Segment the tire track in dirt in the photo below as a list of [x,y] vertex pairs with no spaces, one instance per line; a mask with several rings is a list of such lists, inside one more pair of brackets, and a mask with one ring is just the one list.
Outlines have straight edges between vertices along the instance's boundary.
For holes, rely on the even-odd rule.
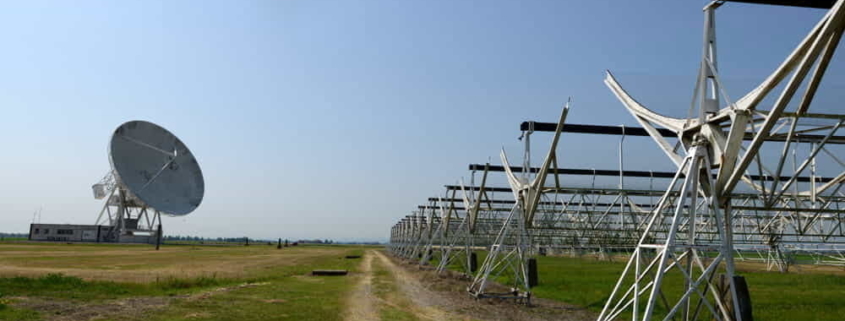
[[595,320],[597,316],[583,308],[546,299],[533,298],[531,306],[520,305],[510,302],[492,299],[478,300],[471,298],[465,291],[467,280],[449,273],[439,274],[430,269],[419,269],[415,261],[407,266],[389,257],[382,251],[374,251],[381,264],[392,276],[398,288],[396,292],[407,302],[404,310],[423,320],[473,320],[506,321],[516,320],[525,321],[549,321],[553,320],[584,321]]
[[423,286],[419,279],[395,264],[380,251],[369,250],[370,254],[378,257],[380,263],[389,271],[400,290],[401,295],[411,303],[410,312],[420,319],[427,320],[471,320],[471,317],[457,314],[439,308],[439,306],[448,305],[448,302],[440,302],[447,299],[442,297]]
[[378,311],[376,307],[378,298],[373,294],[373,271],[372,267],[373,255],[372,251],[368,251],[364,257],[360,270],[363,276],[356,286],[347,303],[347,308],[345,321],[360,321],[379,320]]

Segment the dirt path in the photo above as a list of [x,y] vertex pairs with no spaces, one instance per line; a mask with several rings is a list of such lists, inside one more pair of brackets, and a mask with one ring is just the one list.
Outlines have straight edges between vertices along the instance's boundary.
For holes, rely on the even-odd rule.
[[396,265],[379,251],[375,251],[371,250],[371,255],[375,255],[383,266],[388,270],[398,284],[402,295],[411,301],[411,312],[420,319],[425,320],[472,320],[469,316],[448,312],[440,307],[448,304],[448,298],[442,296],[426,288],[419,280],[404,269]]
[[458,278],[456,274],[439,274],[429,269],[421,269],[415,264],[404,264],[400,260],[389,257],[383,252],[378,250],[368,250],[362,265],[363,276],[359,282],[356,289],[348,300],[346,321],[375,320],[383,319],[424,320],[523,320],[535,321],[558,320],[595,320],[596,316],[582,308],[550,300],[534,299],[531,307],[520,305],[507,301],[485,300],[474,300],[465,292],[466,280]]
[[361,275],[355,289],[347,299],[345,321],[365,321],[397,318],[415,320],[469,320],[472,318],[443,310],[437,303],[438,294],[426,289],[420,281],[402,268],[398,266],[378,250],[370,250],[365,253],[360,270]]
[[376,308],[376,304],[378,299],[373,292],[373,287],[372,282],[373,278],[372,263],[374,256],[372,251],[368,251],[361,265],[361,272],[363,276],[356,286],[355,290],[351,295],[348,301],[345,321],[365,321],[378,319],[378,312]]

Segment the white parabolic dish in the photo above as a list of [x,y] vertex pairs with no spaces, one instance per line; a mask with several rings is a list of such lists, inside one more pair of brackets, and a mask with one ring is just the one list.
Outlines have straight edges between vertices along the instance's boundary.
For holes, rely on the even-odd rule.
[[174,135],[165,129],[153,123],[144,121],[129,121],[118,127],[111,138],[110,147],[110,161],[116,177],[130,192],[147,205],[165,214],[174,215],[186,215],[195,210],[201,203],[204,193],[204,182],[202,173],[197,161],[187,147]]

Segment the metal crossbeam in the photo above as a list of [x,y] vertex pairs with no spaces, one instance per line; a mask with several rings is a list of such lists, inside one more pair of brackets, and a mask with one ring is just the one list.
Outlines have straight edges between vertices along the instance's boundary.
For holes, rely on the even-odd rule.
[[[568,124],[563,128],[563,132],[583,134],[615,135],[634,136],[646,137],[650,136],[647,130],[642,127],[596,125],[580,124]],[[556,123],[527,121],[520,124],[520,131],[551,132],[555,130]],[[825,135],[803,134],[795,134],[793,140],[809,143],[820,142],[825,138]],[[656,128],[656,131],[660,136],[668,138],[677,138],[678,134],[669,129],[661,128]],[[827,144],[836,145],[840,145],[845,144],[845,136],[833,136],[828,139]],[[769,141],[784,142],[790,140],[786,135],[771,135],[764,140]],[[801,115],[802,118],[838,119],[837,115],[829,115],[820,114],[811,116]],[[754,139],[754,133],[745,133],[743,140],[750,141]],[[785,115],[782,117],[794,117],[794,115]]]
[[[661,178],[670,179],[674,177],[675,173],[658,171],[614,170],[581,169],[565,168],[551,169],[550,175],[556,173],[562,175],[605,176],[620,176],[620,172],[624,176],[629,177],[652,178]],[[776,181],[775,177],[766,175],[762,176],[758,175],[748,175],[752,180],[767,181]],[[504,166],[496,165],[489,165],[489,171],[496,172],[505,172]],[[835,177],[815,177],[815,181],[824,183],[834,181]],[[469,164],[469,170],[483,170],[486,165],[476,164]],[[814,178],[806,176],[800,176],[795,179],[799,182],[812,182]],[[523,168],[519,166],[510,166],[511,172],[522,172]],[[536,167],[529,168],[529,173],[537,173],[540,169]],[[777,178],[777,180],[786,181],[792,177],[782,176]]]
[[830,9],[836,2],[836,0],[723,0],[723,2],[735,2],[755,4],[776,5],[801,7],[823,9]]

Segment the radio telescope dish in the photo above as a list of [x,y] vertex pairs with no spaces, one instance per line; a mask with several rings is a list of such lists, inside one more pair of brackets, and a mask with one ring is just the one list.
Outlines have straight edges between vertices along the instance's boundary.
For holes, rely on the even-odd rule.
[[117,181],[121,184],[135,197],[148,206],[162,213],[177,216],[189,214],[199,206],[204,196],[204,182],[201,170],[197,161],[184,143],[167,130],[153,123],[144,121],[130,121],[123,124],[116,129],[110,141],[110,161]]

